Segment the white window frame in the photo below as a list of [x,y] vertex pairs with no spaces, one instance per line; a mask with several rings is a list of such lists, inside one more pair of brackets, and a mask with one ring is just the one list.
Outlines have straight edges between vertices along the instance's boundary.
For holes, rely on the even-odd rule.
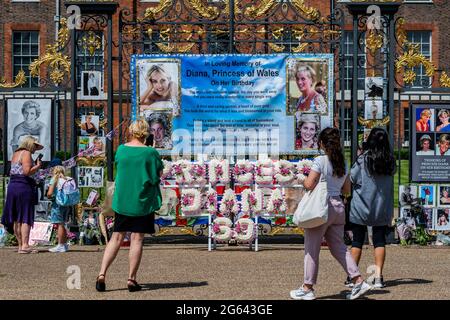
[[[22,53],[19,55],[15,55],[14,52],[14,47],[16,44],[14,41],[14,33],[27,33],[36,32],[38,36],[37,41],[37,52],[36,59],[39,58],[40,54],[40,32],[37,30],[12,30],[12,36],[11,40],[12,46],[12,59],[11,64],[12,62],[12,69],[14,73],[15,65],[15,57],[30,57],[34,56],[30,53],[30,55],[23,55]],[[25,77],[28,79],[27,88],[34,89],[32,88],[37,88],[39,84],[39,75],[37,78],[36,76],[38,85],[33,87],[32,83],[32,79],[35,78],[30,75],[29,75]],[[31,41],[31,37],[29,42],[28,45],[30,46],[34,44],[36,44]],[[20,44],[22,50],[23,43],[22,40]],[[23,66],[27,66],[25,65],[21,64],[22,68],[20,69],[24,70]],[[34,61],[30,61],[30,66],[31,64]]]
[[[407,33],[412,32],[429,32],[430,36],[429,37],[429,46],[430,48],[429,53],[429,57],[426,57],[431,60],[432,60],[433,55],[432,46],[432,30],[406,30]],[[431,88],[432,86],[432,77],[428,77],[429,79],[429,85],[428,87],[422,86],[416,86],[414,85],[410,88]],[[425,75],[424,77],[421,73],[420,77],[427,78]],[[420,50],[422,46],[422,42],[419,43],[421,45],[420,48]],[[414,42],[414,44],[419,44],[417,43],[419,42]],[[422,51],[419,52],[422,54]],[[423,66],[420,67],[423,68]]]

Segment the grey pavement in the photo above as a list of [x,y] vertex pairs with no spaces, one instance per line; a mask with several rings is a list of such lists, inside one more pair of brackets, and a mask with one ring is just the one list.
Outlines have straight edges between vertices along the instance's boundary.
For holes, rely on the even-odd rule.
[[[104,246],[72,246],[68,253],[56,254],[42,251],[36,254],[18,254],[13,247],[0,248],[0,300],[9,299],[57,299],[78,300],[113,299],[232,300],[242,299],[287,300],[291,289],[297,288],[302,282],[303,274],[303,245],[275,244],[261,244],[259,252],[249,251],[247,246],[228,247],[223,246],[214,251],[208,252],[206,244],[176,244],[168,245],[153,244],[144,246],[143,257],[137,280],[145,287],[141,292],[129,293],[126,288],[128,271],[128,248],[122,248],[108,273],[106,278],[107,292],[97,293],[94,286],[101,262]],[[367,299],[428,299],[433,300],[450,299],[450,247],[402,247],[390,244],[387,248],[387,258],[384,273],[387,288],[374,290],[367,295]],[[350,290],[342,285],[346,276],[342,268],[331,255],[326,246],[321,251],[319,276],[315,295],[320,299],[343,299]],[[75,276],[66,272],[69,266],[80,269],[81,289],[68,289],[67,282]],[[373,260],[373,249],[365,246],[360,267],[363,274],[369,276],[366,272]]]

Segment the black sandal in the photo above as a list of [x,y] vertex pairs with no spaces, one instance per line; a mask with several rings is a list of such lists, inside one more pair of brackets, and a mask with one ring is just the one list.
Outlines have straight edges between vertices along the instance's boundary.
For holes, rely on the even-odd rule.
[[[99,292],[104,292],[106,289],[105,280],[105,276],[104,274],[100,274],[97,278],[96,281],[96,290]],[[103,277],[103,281],[100,281],[100,277]]]
[[128,279],[128,283],[129,282],[133,283],[133,285],[128,284],[128,291],[131,292],[139,291],[143,288],[134,280],[130,279]]

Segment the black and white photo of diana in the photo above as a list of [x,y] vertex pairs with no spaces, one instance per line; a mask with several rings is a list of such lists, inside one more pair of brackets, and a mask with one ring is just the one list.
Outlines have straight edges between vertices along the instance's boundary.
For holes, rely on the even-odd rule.
[[11,159],[14,152],[19,146],[24,138],[30,135],[38,139],[39,143],[43,145],[44,149],[37,151],[34,155],[43,154],[42,161],[51,161],[51,113],[52,99],[7,99],[7,130],[8,152],[8,159]]
[[99,99],[103,99],[102,76],[102,72],[98,71],[82,71],[82,86],[81,99],[92,99],[94,100]]

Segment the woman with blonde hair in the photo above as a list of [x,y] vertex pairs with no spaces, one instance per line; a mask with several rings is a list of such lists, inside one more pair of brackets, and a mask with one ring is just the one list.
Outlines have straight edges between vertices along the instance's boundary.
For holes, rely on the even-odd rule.
[[1,223],[6,226],[8,232],[14,233],[18,241],[18,253],[24,254],[29,253],[37,253],[37,250],[32,250],[29,246],[29,237],[31,228],[34,223],[34,207],[38,202],[38,195],[36,183],[32,177],[41,167],[41,162],[39,158],[34,162],[31,156],[38,150],[45,148],[39,143],[37,139],[31,136],[27,136],[22,141],[18,149],[14,152],[11,160],[10,181],[7,191],[6,201],[2,217]]
[[116,172],[115,183],[115,190],[112,205],[115,215],[114,229],[113,234],[105,249],[101,267],[96,283],[96,290],[102,292],[106,290],[105,279],[106,272],[114,260],[126,233],[131,231],[131,238],[129,260],[128,290],[132,292],[141,290],[141,286],[136,281],[136,275],[141,261],[144,233],[154,233],[154,214],[160,207],[162,202],[159,184],[163,165],[159,154],[154,148],[145,146],[146,139],[149,134],[149,125],[144,119],[138,119],[129,126],[129,142],[118,147],[115,157]]
[[150,108],[172,108],[175,116],[179,114],[177,99],[177,88],[167,68],[162,64],[154,64],[149,70],[146,75],[145,80],[147,88],[140,97],[141,111],[144,111]]

